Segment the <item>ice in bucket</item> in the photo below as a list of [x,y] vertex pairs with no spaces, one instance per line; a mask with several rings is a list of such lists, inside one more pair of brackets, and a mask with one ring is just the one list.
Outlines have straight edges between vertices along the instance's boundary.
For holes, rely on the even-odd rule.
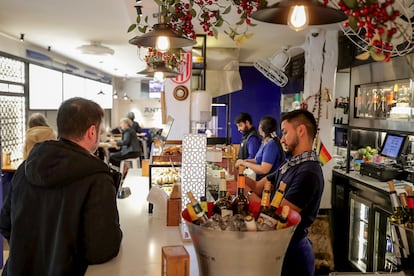
[[242,276],[244,275],[249,276],[253,275],[268,276],[280,275],[282,267],[284,256],[295,228],[300,221],[300,216],[295,210],[290,210],[289,217],[288,226],[284,229],[268,231],[246,232],[242,231],[222,231],[209,229],[192,223],[185,208],[182,214],[192,239],[198,260],[198,264],[200,276],[229,276],[233,275]]

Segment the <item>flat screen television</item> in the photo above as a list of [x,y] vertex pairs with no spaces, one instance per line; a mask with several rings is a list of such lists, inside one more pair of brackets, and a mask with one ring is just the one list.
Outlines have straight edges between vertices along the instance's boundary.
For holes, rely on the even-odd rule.
[[383,142],[379,153],[383,156],[388,158],[395,159],[395,160],[399,158],[404,149],[406,145],[407,140],[407,136],[406,135],[387,133]]

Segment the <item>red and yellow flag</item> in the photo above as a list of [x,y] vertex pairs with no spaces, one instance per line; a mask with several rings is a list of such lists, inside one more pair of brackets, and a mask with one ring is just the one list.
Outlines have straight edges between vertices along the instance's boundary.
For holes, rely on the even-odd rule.
[[319,148],[319,158],[322,166],[329,162],[332,158],[328,150],[322,142],[321,141]]

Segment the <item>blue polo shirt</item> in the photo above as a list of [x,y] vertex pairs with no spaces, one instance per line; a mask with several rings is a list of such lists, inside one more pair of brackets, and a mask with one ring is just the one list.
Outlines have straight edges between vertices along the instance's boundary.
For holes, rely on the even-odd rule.
[[272,173],[278,169],[281,164],[281,154],[279,146],[276,143],[273,139],[269,139],[267,143],[263,143],[259,149],[255,157],[256,163],[257,164],[262,164],[260,163],[265,162],[273,165],[269,173],[265,174],[257,174],[256,176],[256,180],[260,180],[261,179],[266,175]]
[[284,164],[274,173],[266,177],[274,184],[277,191],[280,181],[284,181],[287,184],[284,197],[286,199],[303,210],[300,212],[301,220],[293,235],[292,240],[299,240],[306,236],[308,232],[307,228],[311,225],[317,216],[324,187],[324,181],[323,174],[319,159],[315,151],[306,151],[299,155],[292,158]]

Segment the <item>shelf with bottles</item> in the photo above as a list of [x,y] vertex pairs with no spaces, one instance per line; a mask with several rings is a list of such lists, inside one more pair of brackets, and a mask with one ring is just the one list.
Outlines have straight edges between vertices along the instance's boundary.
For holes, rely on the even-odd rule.
[[332,122],[336,125],[344,126],[349,124],[349,97],[340,97],[335,99],[334,112],[334,122]]
[[355,118],[365,118],[388,119],[406,119],[410,120],[414,118],[414,102],[413,98],[414,96],[412,80],[410,79],[403,79],[401,80],[397,80],[385,82],[367,84],[356,86],[355,105]]

